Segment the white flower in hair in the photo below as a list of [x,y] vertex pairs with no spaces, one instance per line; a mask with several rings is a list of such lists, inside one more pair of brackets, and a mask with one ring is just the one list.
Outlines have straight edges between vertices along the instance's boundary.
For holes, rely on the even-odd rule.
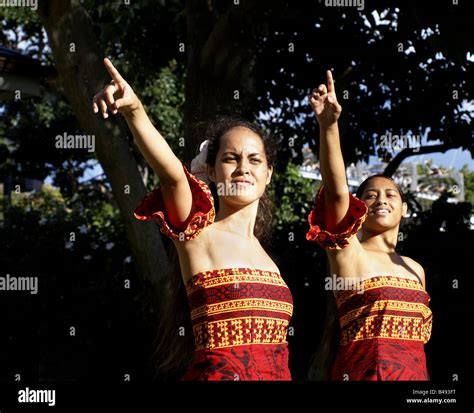
[[211,181],[207,175],[206,162],[209,142],[210,141],[206,140],[201,143],[199,148],[200,152],[191,162],[191,173],[199,179],[209,185]]

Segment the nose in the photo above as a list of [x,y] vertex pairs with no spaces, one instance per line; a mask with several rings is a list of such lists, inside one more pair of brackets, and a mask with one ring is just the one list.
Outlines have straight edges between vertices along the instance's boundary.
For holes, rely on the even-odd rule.
[[246,159],[241,158],[241,159],[237,164],[237,166],[233,174],[237,176],[242,175],[246,175],[250,174],[249,163]]

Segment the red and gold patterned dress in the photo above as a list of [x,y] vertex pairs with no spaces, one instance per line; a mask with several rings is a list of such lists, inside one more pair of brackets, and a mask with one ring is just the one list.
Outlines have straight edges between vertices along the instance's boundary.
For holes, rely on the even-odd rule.
[[[279,273],[249,268],[225,268],[196,273],[186,284],[186,288],[195,342],[195,359],[181,380],[291,380],[288,364],[288,346],[286,336],[293,309],[293,303],[290,291]],[[183,225],[183,229],[172,228],[167,217],[160,188],[155,189],[144,197],[134,211],[135,218],[142,220],[156,219],[161,227],[160,231],[171,239],[185,241],[195,239],[205,227],[214,223],[215,213],[213,199],[209,187],[190,173],[183,165],[193,196],[193,206],[189,218]]]
[[[432,313],[428,306],[431,299],[419,281],[391,275],[381,275],[362,280],[357,289],[341,290],[335,292],[341,333],[339,347],[331,374],[332,380],[399,380],[429,380],[424,349],[424,345],[430,338],[432,323]],[[349,193],[350,201],[349,211],[352,218],[345,229],[338,234],[332,234],[324,229],[324,188],[321,187],[316,197],[314,206],[308,217],[310,228],[306,236],[308,240],[315,241],[324,249],[341,249],[348,245],[348,240],[357,233],[367,216],[367,205]]]

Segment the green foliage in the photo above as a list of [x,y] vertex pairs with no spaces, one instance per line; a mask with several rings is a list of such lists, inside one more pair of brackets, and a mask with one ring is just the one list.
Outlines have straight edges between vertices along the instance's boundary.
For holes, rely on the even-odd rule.
[[[43,248],[49,245],[61,251],[67,256],[74,256],[80,260],[86,255],[97,256],[114,247],[116,243],[125,246],[123,225],[117,209],[113,207],[107,199],[93,192],[88,193],[82,191],[69,198],[62,195],[59,189],[44,184],[40,192],[11,194],[11,204],[7,206],[4,212],[5,220],[3,230],[7,234],[11,231],[11,242],[24,241],[30,239]],[[21,234],[21,238],[14,235]]]
[[[244,78],[241,82],[255,82],[260,98],[259,110],[273,110],[276,114],[267,122],[280,137],[279,159],[288,164],[276,171],[269,189],[275,203],[275,223],[278,234],[277,248],[287,280],[299,286],[323,273],[324,251],[305,240],[306,222],[317,188],[313,182],[300,176],[287,139],[298,133],[296,153],[316,136],[314,116],[300,103],[311,88],[324,81],[324,69],[334,68],[338,91],[346,90],[350,97],[345,103],[341,126],[343,139],[350,137],[347,163],[376,152],[372,136],[396,129],[416,132],[430,125],[433,137],[452,139],[472,152],[472,139],[466,123],[453,116],[459,102],[451,98],[452,88],[439,89],[439,85],[466,86],[469,74],[465,57],[472,39],[464,34],[470,23],[454,25],[463,12],[462,6],[431,5],[431,13],[424,13],[419,6],[409,3],[389,11],[386,18],[398,24],[377,25],[372,13],[377,4],[361,13],[349,8],[343,14],[336,8],[321,7],[316,1],[297,8],[291,2],[252,2],[258,9],[231,6],[234,13],[255,12],[248,30],[260,34],[255,79]],[[14,181],[34,175],[41,179],[53,172],[58,190],[44,186],[40,194],[12,194],[13,202],[3,212],[3,225],[0,229],[0,264],[8,273],[43,275],[42,281],[50,283],[41,301],[64,326],[81,317],[95,317],[94,307],[100,299],[112,310],[88,325],[120,322],[117,331],[125,331],[129,337],[109,338],[98,335],[97,344],[105,342],[106,351],[120,343],[139,342],[123,320],[135,313],[128,292],[122,303],[114,297],[124,293],[123,278],[133,273],[124,260],[130,256],[124,229],[116,207],[108,194],[91,188],[85,191],[74,186],[91,154],[65,151],[51,150],[56,133],[82,133],[68,104],[62,97],[45,94],[42,98],[5,103],[0,122],[0,164],[0,174],[13,173]],[[150,116],[178,156],[182,153],[177,141],[182,134],[185,69],[190,53],[179,53],[177,46],[186,34],[183,2],[149,0],[100,3],[94,0],[81,1],[94,23],[100,49],[109,55],[144,103]],[[2,19],[1,43],[14,49],[26,38],[32,43],[23,52],[53,65],[37,15],[28,8],[0,8]],[[437,256],[440,263],[449,265],[444,274],[452,274],[451,261],[444,259],[442,250],[433,254],[434,249],[456,244],[438,242],[439,227],[447,216],[454,217],[445,234],[458,234],[458,210],[439,203],[436,215],[427,218],[420,235],[431,234],[427,237],[426,262]],[[307,309],[300,307],[294,314],[320,314],[314,307],[314,295],[304,295],[295,287],[295,305],[310,303]],[[85,377],[102,377],[104,371],[115,372],[116,362],[105,367],[97,357],[89,366],[101,371],[82,370]],[[466,170],[466,199],[474,201],[474,175]],[[232,50],[232,44],[215,30],[212,40],[224,49]],[[219,29],[219,17],[228,15],[224,5],[208,13]],[[417,53],[399,54],[394,44],[414,45]],[[416,254],[423,245],[416,236],[408,237]],[[90,358],[89,349],[98,349],[81,344],[85,365]],[[430,27],[436,30],[436,35],[423,39],[420,32]],[[304,319],[298,331],[305,332],[314,320]],[[46,343],[60,343],[59,348],[71,349],[48,334]],[[73,296],[60,305],[61,294],[68,289]],[[288,43],[295,41],[296,53],[288,54]],[[137,352],[127,350],[127,354],[144,354],[141,343]],[[65,360],[68,356],[58,357],[56,347],[52,360]],[[433,58],[441,49],[446,59]],[[203,2],[211,10],[217,2]],[[287,239],[290,232],[295,233],[294,242]],[[133,324],[143,320],[138,312]],[[204,27],[200,36],[209,36]],[[136,293],[141,308],[144,302]],[[74,352],[76,361],[82,353]],[[90,294],[100,290],[106,294]]]
[[184,77],[182,69],[180,71],[176,60],[171,60],[168,65],[160,69],[158,77],[150,77],[146,82],[140,93],[141,99],[150,118],[155,121],[157,127],[170,145],[174,153],[180,158],[182,155],[183,146],[179,144],[179,138],[182,138],[183,126],[184,84]]
[[[310,90],[325,81],[325,70],[333,70],[338,97],[343,109],[339,123],[345,162],[349,164],[358,160],[369,161],[369,155],[390,159],[394,156],[380,145],[380,137],[388,132],[395,134],[422,134],[429,126],[428,141],[440,140],[444,143],[469,150],[474,156],[474,146],[471,134],[473,111],[461,110],[462,100],[471,101],[472,95],[469,91],[458,99],[453,97],[453,89],[445,88],[440,92],[437,85],[460,85],[459,90],[465,90],[469,83],[472,63],[465,57],[472,49],[471,27],[464,16],[471,14],[472,6],[468,1],[463,4],[430,3],[429,12],[422,4],[415,2],[399,2],[395,5],[383,2],[366,2],[366,8],[362,11],[347,6],[343,13],[337,8],[323,7],[321,2],[303,2],[296,8],[292,2],[275,0],[267,7],[265,22],[256,25],[260,40],[256,67],[261,66],[256,83],[259,88],[260,104],[258,109],[268,115],[282,144],[281,155],[291,160],[293,149],[297,151],[297,163],[301,162],[300,150],[305,144],[318,143],[318,129],[305,98]],[[284,144],[295,132],[299,135],[294,148]],[[294,51],[289,50],[288,44],[294,44]],[[403,45],[403,51],[398,50],[397,45]],[[266,2],[257,2],[263,8]],[[414,52],[407,53],[409,46]]]
[[130,1],[128,5],[124,2],[108,2],[104,3],[93,0],[83,0],[82,4],[90,16],[95,25],[101,48],[105,55],[112,57],[114,64],[118,62],[121,72],[133,87],[143,84],[149,79],[155,77],[160,68],[165,66],[174,58],[184,65],[185,53],[178,53],[178,42],[185,41],[185,16],[183,12],[185,5],[181,0],[172,0],[162,1],[150,0]]
[[464,164],[460,171],[462,174],[463,172],[464,180],[465,201],[470,202],[472,206],[472,210],[474,213],[474,171],[470,171],[467,164]]
[[[21,183],[23,178],[33,178],[42,180],[52,174],[55,179],[54,183],[60,187],[63,192],[71,193],[75,184],[75,180],[83,174],[85,167],[84,163],[94,155],[87,151],[72,151],[65,149],[57,149],[55,137],[66,132],[70,134],[83,134],[68,103],[47,95],[40,98],[27,98],[16,101],[10,101],[5,104],[3,114],[0,118],[0,151],[3,155],[0,161],[0,176],[11,174],[15,183]],[[71,165],[75,166],[71,170]]]
[[36,11],[29,7],[0,7],[0,17],[2,21],[2,29],[0,32],[0,44],[8,48],[17,49],[19,43],[24,41],[22,53],[34,58],[38,59],[43,62],[52,63],[48,58],[47,47],[47,37]]
[[[180,26],[169,26],[169,22],[174,21],[183,5],[178,2],[169,2],[165,8],[152,1],[132,2],[129,6],[120,3],[98,4],[94,1],[84,1],[84,6],[96,25],[100,47],[106,55],[110,55],[118,68],[143,102],[150,117],[177,155],[181,156],[183,148],[177,140],[183,135],[184,65],[173,57],[177,53],[166,48],[158,49],[170,35],[158,35],[158,31],[173,32],[175,39]],[[0,176],[11,175],[15,184],[27,178],[45,179],[48,175],[53,177],[53,184],[59,186],[63,193],[70,194],[75,192],[77,179],[83,175],[88,161],[95,155],[87,151],[72,151],[54,148],[56,134],[86,134],[78,124],[68,103],[45,84],[45,89],[52,93],[45,93],[39,98],[24,98],[19,101],[4,101],[0,122]],[[18,47],[21,41],[28,38],[27,46],[22,45],[22,53],[38,58],[53,66],[52,56],[46,47],[44,31],[36,13],[27,8],[11,7],[0,10],[4,18],[2,43],[14,49]],[[136,30],[136,25],[143,22],[144,30]],[[148,36],[161,39],[151,43]],[[148,57],[154,53],[153,64]],[[114,20],[118,24],[110,24],[110,19]],[[155,15],[157,6],[161,13]],[[153,27],[153,33],[148,32]],[[23,31],[29,35],[23,36]]]
[[50,285],[46,290],[52,291],[89,288],[96,289],[105,283],[112,283],[118,291],[123,283],[119,281],[124,275],[133,273],[132,260],[124,260],[131,256],[122,221],[117,209],[112,206],[109,201],[95,192],[89,193],[82,191],[71,197],[64,197],[58,189],[44,185],[41,191],[34,193],[12,193],[12,203],[5,207],[3,224],[0,229],[0,241],[3,247],[0,252],[0,265],[7,272],[14,274],[28,274],[38,276],[43,287]]
[[298,166],[292,163],[288,163],[285,169],[281,171],[275,170],[273,175],[271,188],[269,188],[270,193],[274,200],[275,206],[275,224],[277,230],[281,230],[291,228],[292,226],[305,224],[307,216],[311,210],[314,198],[317,188],[312,180],[301,177]]
[[[8,359],[4,364],[9,369],[22,360],[28,376],[34,379],[77,380],[81,378],[100,377],[114,370],[117,358],[111,349],[122,348],[130,352],[130,365],[145,366],[147,362],[143,344],[152,342],[151,333],[154,321],[149,293],[153,289],[141,280],[136,273],[121,218],[116,208],[98,192],[79,191],[74,197],[64,197],[58,189],[45,185],[39,193],[12,193],[12,203],[4,210],[4,220],[0,228],[0,266],[3,272],[17,277],[30,276],[38,278],[38,298],[24,294],[5,294],[2,300],[8,314],[9,322],[5,331],[9,338],[4,344]],[[72,341],[68,334],[70,326],[77,328],[77,335]],[[35,349],[29,363],[26,349],[32,349],[32,342]]]

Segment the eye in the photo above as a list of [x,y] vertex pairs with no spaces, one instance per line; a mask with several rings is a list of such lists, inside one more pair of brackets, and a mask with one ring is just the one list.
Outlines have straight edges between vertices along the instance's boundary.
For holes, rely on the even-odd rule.
[[223,163],[224,162],[234,161],[235,159],[235,157],[226,157],[223,159]]
[[250,162],[255,163],[261,163],[261,160],[256,158],[254,158],[250,160]]
[[373,194],[369,194],[371,195],[367,195],[366,198],[367,199],[373,198],[376,196]]

